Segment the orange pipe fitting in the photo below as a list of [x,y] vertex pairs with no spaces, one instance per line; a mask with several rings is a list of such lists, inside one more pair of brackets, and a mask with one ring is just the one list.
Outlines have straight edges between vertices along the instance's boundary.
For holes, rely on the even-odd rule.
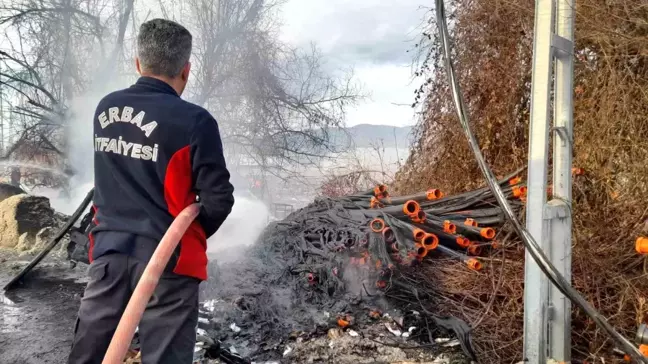
[[434,200],[442,198],[444,195],[440,190],[436,189],[429,189],[428,191],[427,189],[426,196],[427,200]]
[[433,250],[437,248],[439,244],[439,240],[437,236],[433,234],[429,233],[424,236],[424,237],[421,242],[421,244],[427,248],[429,250]]
[[509,185],[513,186],[514,185],[518,184],[522,182],[522,178],[518,176],[517,177],[511,178],[509,181]]
[[459,246],[463,248],[469,248],[471,245],[472,244],[470,240],[464,237],[460,236],[456,238],[456,241]]
[[444,223],[444,232],[451,234],[455,234],[457,230],[457,228],[455,224],[448,220],[445,220]]
[[385,228],[385,223],[383,219],[379,218],[375,218],[369,224],[372,231],[376,233],[382,233]]
[[495,238],[496,234],[496,233],[495,229],[488,227],[490,228],[482,228],[480,231],[480,236],[488,240],[491,240]]
[[419,242],[421,242],[427,233],[423,230],[418,228],[416,228],[411,232],[413,233],[414,241]]
[[478,227],[478,223],[473,219],[471,218],[467,218],[463,224],[467,226]]
[[519,186],[513,186],[512,191],[514,197],[519,198],[522,196],[522,193]]
[[395,235],[391,228],[389,227],[385,227],[382,231],[383,239],[386,240],[384,241],[389,243],[395,241]]
[[384,198],[388,196],[387,187],[387,186],[383,184],[378,184],[374,189],[374,196],[380,199],[380,198]]
[[648,238],[644,237],[639,237],[636,241],[635,247],[637,252],[640,254],[648,254]]
[[136,329],[148,303],[169,260],[180,240],[201,210],[199,204],[195,203],[183,209],[175,218],[159,243],[136,286],[120,320],[101,364],[122,364],[129,348]]
[[418,258],[422,259],[423,258],[427,255],[428,251],[428,249],[423,245],[418,243],[414,246],[416,246],[416,250]]
[[419,211],[420,211],[420,206],[417,201],[412,200],[408,200],[403,206],[403,211],[406,215],[410,217],[417,216]]
[[470,269],[477,271],[479,271],[483,268],[482,263],[478,260],[474,258],[471,258],[467,260],[466,263]]
[[477,256],[481,255],[482,251],[482,247],[480,245],[472,244],[468,247],[468,250],[469,254],[476,256]]
[[426,213],[422,210],[419,210],[419,211],[415,217],[410,217],[412,221],[412,222],[421,224],[425,222],[427,218],[427,217]]
[[384,207],[384,204],[377,198],[372,196],[370,200],[370,207],[371,209],[382,208]]

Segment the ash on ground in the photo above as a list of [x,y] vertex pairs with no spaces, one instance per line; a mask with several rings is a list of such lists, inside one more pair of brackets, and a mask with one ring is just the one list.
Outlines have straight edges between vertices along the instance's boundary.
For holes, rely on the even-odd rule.
[[[412,309],[410,304],[398,305],[375,286],[378,272],[364,265],[349,264],[357,258],[353,251],[353,245],[371,245],[371,240],[365,228],[370,220],[361,213],[356,213],[338,201],[322,200],[294,213],[282,222],[271,223],[256,244],[238,253],[229,251],[230,260],[220,264],[210,263],[210,279],[202,286],[202,317],[198,332],[221,341],[224,347],[254,362],[309,363],[385,363],[408,362],[469,362],[461,352],[461,346],[450,326],[435,325],[435,318]],[[314,233],[331,236],[329,243],[309,240]],[[240,257],[231,261],[231,255]]]

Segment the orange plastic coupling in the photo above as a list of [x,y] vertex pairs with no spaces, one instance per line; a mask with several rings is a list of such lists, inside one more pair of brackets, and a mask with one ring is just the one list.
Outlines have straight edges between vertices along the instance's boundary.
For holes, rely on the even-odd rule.
[[435,249],[439,246],[439,241],[438,237],[434,234],[429,233],[425,235],[426,236],[422,239],[421,243],[426,249],[431,250]]
[[411,232],[413,233],[413,237],[416,242],[421,242],[427,233],[423,230],[418,228],[416,228]]
[[407,200],[404,204],[402,209],[405,214],[406,215],[410,217],[415,217],[417,216],[419,211],[420,211],[420,206],[417,201],[411,200]]
[[464,221],[464,225],[468,226],[477,227],[478,227],[478,223],[473,219],[472,218],[468,218]]
[[430,189],[426,191],[426,196],[427,200],[434,200],[442,198],[444,195],[440,190],[436,189]]
[[382,231],[383,238],[385,242],[390,243],[394,242],[396,238],[394,233],[393,230],[389,227],[385,227]]
[[640,254],[648,254],[648,238],[644,237],[639,237],[636,241],[635,247],[636,251]]
[[480,236],[488,240],[491,240],[495,238],[496,234],[496,233],[495,229],[488,227],[490,228],[482,228],[480,231]]
[[377,198],[372,196],[370,202],[370,208],[372,209],[383,208],[384,206],[384,204]]
[[472,244],[469,239],[466,238],[461,236],[458,236],[456,239],[457,244],[461,247],[464,248],[468,248]]
[[387,186],[383,184],[378,184],[380,185],[375,186],[374,191],[374,196],[380,199],[380,198],[384,198],[388,196],[387,187]]
[[[639,350],[641,354],[647,357],[648,357],[648,345],[642,344],[639,346]],[[624,357],[624,361],[627,362],[631,362],[632,360],[630,356],[626,354]]]
[[417,257],[421,259],[425,257],[427,255],[428,251],[428,249],[422,244],[418,243],[415,245],[416,249]]
[[513,194],[514,197],[518,198],[522,198],[527,196],[527,192],[528,190],[526,186],[513,186],[512,190]]
[[577,176],[582,175],[585,173],[583,168],[575,167],[573,167],[571,171],[573,176]]
[[343,318],[338,318],[337,323],[341,328],[345,328],[349,326],[350,324],[350,322]]
[[476,271],[480,271],[483,267],[482,263],[478,260],[474,258],[471,258],[466,261],[467,266],[471,269]]
[[468,248],[469,255],[470,254],[474,256],[478,256],[481,255],[482,251],[482,247],[479,245],[475,244],[471,244]]
[[450,221],[449,220],[445,220],[444,223],[444,232],[451,234],[455,234],[457,229],[456,225]]
[[516,176],[516,177],[510,179],[508,184],[512,186],[518,184],[522,182],[522,178],[520,176]]
[[382,233],[385,228],[385,223],[383,219],[379,218],[374,218],[370,223],[370,227],[373,232],[378,233]]
[[419,223],[421,224],[426,222],[427,216],[425,212],[421,210],[419,210],[416,216],[414,216],[410,217],[413,223]]

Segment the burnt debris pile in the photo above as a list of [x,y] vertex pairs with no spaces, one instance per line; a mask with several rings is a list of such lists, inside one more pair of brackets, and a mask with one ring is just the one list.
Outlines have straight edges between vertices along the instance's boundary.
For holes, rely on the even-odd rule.
[[[469,326],[459,319],[437,316],[435,306],[440,300],[435,286],[443,284],[424,274],[424,265],[434,265],[448,259],[465,263],[465,274],[478,274],[483,267],[479,257],[498,247],[498,232],[506,220],[489,189],[483,188],[453,196],[443,196],[442,192],[434,189],[410,196],[391,197],[383,184],[365,193],[333,199],[323,198],[267,227],[257,243],[247,249],[239,260],[211,267],[210,282],[203,293],[207,299],[204,309],[211,312],[213,318],[202,328],[227,345],[234,345],[245,357],[271,359],[289,338],[326,332],[332,326],[361,326],[379,318],[375,313],[396,308],[405,318],[402,329],[415,328],[410,338],[433,345],[438,330],[453,333],[457,338],[465,354],[474,359]],[[512,206],[521,210],[526,196],[526,187],[515,174],[500,180]]]

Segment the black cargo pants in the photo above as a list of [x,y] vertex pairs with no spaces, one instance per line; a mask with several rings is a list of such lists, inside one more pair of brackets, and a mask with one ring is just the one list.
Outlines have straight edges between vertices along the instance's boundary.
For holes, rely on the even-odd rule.
[[[76,325],[73,345],[68,364],[82,364],[101,363],[113,334],[134,289],[144,270],[146,264],[141,261],[124,254],[109,254],[96,259],[89,267],[90,279],[81,302]],[[190,277],[164,272],[139,324],[139,333],[143,364],[189,364],[193,362],[193,357],[198,319],[198,296],[200,280]]]

